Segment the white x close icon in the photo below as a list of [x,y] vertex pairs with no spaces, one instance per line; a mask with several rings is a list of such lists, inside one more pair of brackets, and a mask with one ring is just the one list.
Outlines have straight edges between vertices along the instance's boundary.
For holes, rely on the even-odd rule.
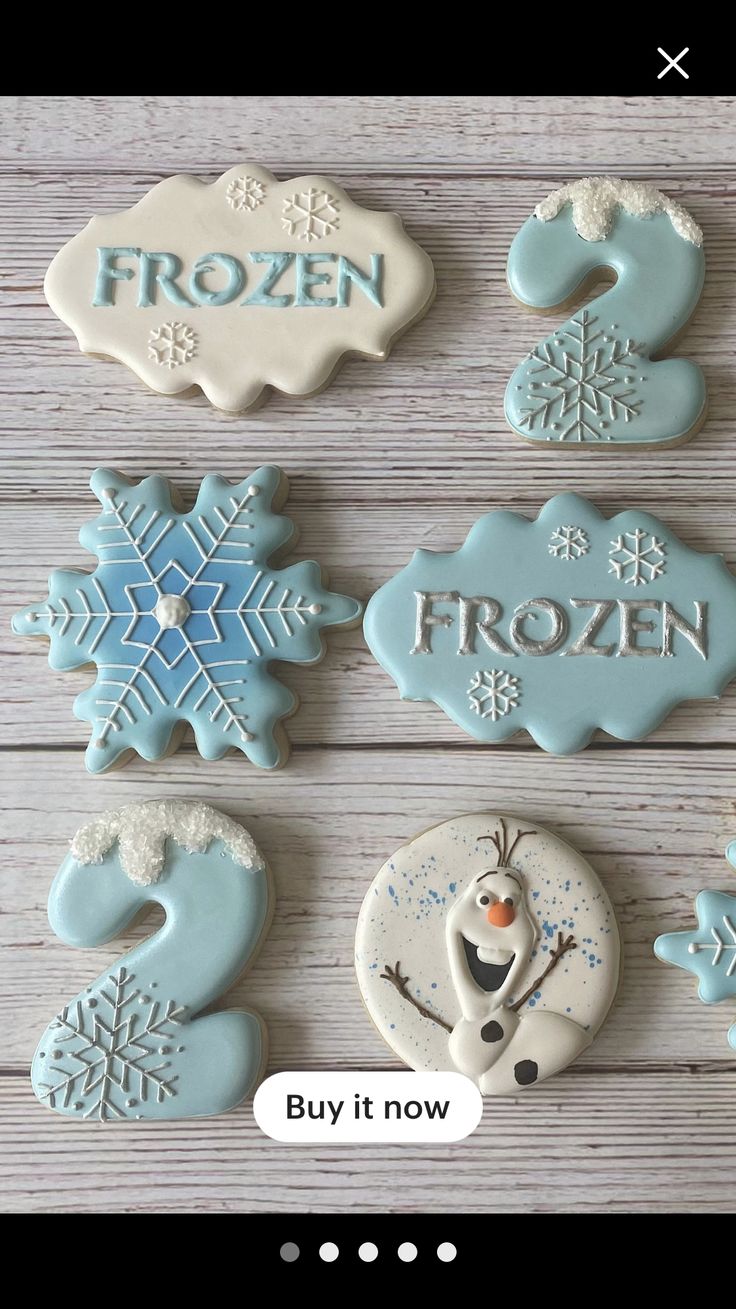
[[679,66],[679,62],[689,51],[689,47],[685,47],[677,56],[673,58],[662,48],[658,46],[658,52],[663,58],[667,60],[667,64],[658,75],[658,80],[661,80],[671,69],[675,69],[688,81],[689,75],[684,69]]

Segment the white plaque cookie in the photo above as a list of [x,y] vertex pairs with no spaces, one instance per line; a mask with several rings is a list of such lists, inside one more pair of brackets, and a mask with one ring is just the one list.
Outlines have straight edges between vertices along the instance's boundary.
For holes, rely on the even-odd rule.
[[291,395],[308,395],[325,387],[347,353],[385,360],[395,338],[428,309],[434,294],[434,270],[428,255],[408,237],[397,213],[371,211],[355,203],[334,181],[318,175],[282,181],[257,164],[236,165],[211,185],[184,174],[160,182],[129,210],[96,217],[56,255],[46,275],[45,293],[52,310],[72,329],[83,352],[122,361],[153,390],[170,396],[200,388],[217,409],[239,413],[257,404],[266,386]]
[[356,934],[356,968],[363,999],[375,1024],[394,1052],[415,1070],[458,1070],[474,1080],[484,1095],[515,1093],[564,1069],[589,1045],[610,1009],[619,981],[620,941],[612,905],[597,876],[585,859],[563,840],[534,822],[491,813],[464,815],[431,828],[397,851],[381,868],[364,899]]

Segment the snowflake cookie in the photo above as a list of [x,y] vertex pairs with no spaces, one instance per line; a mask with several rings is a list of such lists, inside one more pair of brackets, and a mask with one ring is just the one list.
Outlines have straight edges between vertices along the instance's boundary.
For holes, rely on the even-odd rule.
[[366,894],[357,925],[355,958],[359,986],[368,1011],[390,1048],[415,1070],[456,1070],[469,1076],[485,1095],[514,1094],[564,1069],[589,1045],[610,1010],[619,980],[620,944],[615,915],[605,891],[588,862],[566,842],[535,823],[504,814],[467,814],[428,829],[397,851],[383,866]]
[[368,210],[354,201],[334,182],[318,175],[281,182],[264,168],[250,163],[234,167],[210,185],[185,174],[163,180],[129,210],[96,217],[56,255],[45,277],[45,293],[52,310],[72,329],[83,352],[122,361],[154,391],[173,396],[199,387],[217,409],[239,413],[258,405],[268,387],[295,397],[313,394],[329,383],[347,353],[384,361],[395,339],[428,309],[434,296],[434,270],[428,255],[408,237],[398,214]]
[[187,725],[191,725],[200,754],[217,760],[231,749],[240,749],[259,767],[274,768],[286,761],[289,745],[279,723],[296,708],[296,697],[271,675],[271,661],[310,663],[322,658],[324,628],[354,624],[361,610],[357,601],[324,589],[320,566],[311,560],[276,569],[268,560],[294,536],[293,523],[278,512],[287,497],[288,483],[280,470],[266,465],[236,485],[212,474],[203,480],[194,508],[187,513],[173,507],[171,486],[157,475],[135,484],[107,469],[96,470],[89,485],[102,504],[102,513],[80,531],[81,544],[99,557],[94,573],[57,569],[50,575],[48,599],[19,611],[12,622],[15,633],[47,637],[51,667],[64,670],[97,665],[96,682],[76,699],[74,713],[93,726],[85,761],[90,772],[104,772],[136,752],[148,760],[159,760],[176,748]]
[[[654,952],[659,959],[693,973],[698,979],[698,996],[706,1005],[736,998],[736,896],[724,892],[704,891],[698,894],[695,901],[698,929],[663,934],[654,942]],[[726,857],[732,868],[736,869],[736,841],[731,841],[726,850]],[[736,1050],[736,1021],[728,1031],[728,1042]]]
[[50,889],[49,917],[52,928],[65,943],[87,947],[105,944],[155,902],[166,912],[166,925],[110,966],[61,1008],[44,1033],[33,1059],[31,1074],[34,1091],[43,1104],[68,1116],[101,1121],[186,1118],[222,1113],[252,1093],[266,1061],[266,1031],[257,1014],[233,1009],[198,1016],[229,988],[253,955],[270,918],[271,898],[269,870],[246,829],[205,804],[170,800],[134,804],[101,816],[79,829]]
[[583,444],[598,448],[669,446],[688,440],[704,422],[706,403],[705,383],[700,367],[685,359],[661,360],[662,352],[691,317],[702,291],[705,270],[702,232],[680,205],[648,185],[606,177],[584,179],[562,187],[541,202],[513,240],[508,261],[508,281],[512,293],[522,304],[549,312],[562,307],[613,268],[617,282],[536,346],[510,378],[504,407],[509,425],[524,438],[563,448]]
[[523,728],[546,750],[563,755],[582,749],[598,727],[623,740],[642,740],[681,700],[716,698],[736,672],[736,581],[719,555],[696,553],[651,514],[627,510],[609,520],[584,498],[566,493],[549,501],[534,523],[511,511],[491,511],[477,522],[459,550],[441,553],[422,549],[372,597],[365,614],[365,637],[376,659],[395,680],[403,699],[434,702],[479,742],[500,742]]

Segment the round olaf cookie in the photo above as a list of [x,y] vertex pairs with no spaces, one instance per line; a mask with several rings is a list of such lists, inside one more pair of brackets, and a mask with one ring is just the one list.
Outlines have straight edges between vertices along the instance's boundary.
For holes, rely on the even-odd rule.
[[612,1005],[620,977],[620,941],[613,908],[594,870],[580,854],[553,833],[529,821],[491,813],[463,815],[425,831],[395,853],[379,871],[362,905],[356,935],[356,970],[363,999],[376,1026],[393,1051],[415,1070],[457,1070],[474,1080],[484,1095],[515,1093],[564,1069],[590,1044]]
[[335,182],[322,176],[303,176],[283,182],[257,164],[236,165],[211,185],[184,174],[160,182],[129,210],[96,217],[56,255],[45,277],[45,295],[54,313],[73,330],[82,352],[121,361],[156,392],[174,396],[200,388],[218,410],[242,412],[258,404],[266,387],[301,397],[325,388],[347,353],[385,360],[395,339],[430,308],[435,289],[434,268],[427,254],[408,237],[397,213],[371,211],[353,201]]
[[[644,449],[674,445],[688,440],[702,425],[706,412],[706,388],[702,370],[692,360],[663,358],[692,316],[702,291],[705,272],[703,234],[686,209],[648,184],[594,176],[565,185],[540,202],[513,240],[508,258],[508,285],[519,303],[548,315],[575,304],[577,311],[529,353],[510,378],[505,399],[506,420],[521,437],[549,448]],[[612,273],[616,283],[587,304],[586,289]]]

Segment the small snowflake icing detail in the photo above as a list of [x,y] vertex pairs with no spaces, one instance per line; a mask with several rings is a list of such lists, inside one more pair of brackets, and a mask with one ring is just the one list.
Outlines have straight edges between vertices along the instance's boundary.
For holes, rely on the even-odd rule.
[[91,772],[103,771],[134,750],[150,761],[163,758],[186,722],[193,728],[199,752],[207,759],[218,759],[231,748],[241,749],[258,766],[274,768],[285,759],[275,736],[276,723],[294,709],[294,697],[270,672],[270,661],[311,662],[322,657],[322,628],[354,622],[361,609],[356,601],[324,589],[320,564],[307,560],[279,570],[269,565],[269,557],[293,536],[291,520],[272,511],[272,500],[283,498],[281,470],[267,465],[237,485],[215,475],[204,478],[194,509],[184,514],[173,509],[169,484],[161,477],[150,477],[134,486],[118,474],[100,468],[90,482],[102,506],[102,514],[81,530],[80,542],[99,557],[94,573],[58,569],[51,574],[47,601],[20,611],[12,621],[16,633],[48,636],[50,666],[63,670],[97,664],[96,683],[76,699],[75,714],[93,725],[85,763]]
[[148,355],[158,364],[171,370],[190,361],[196,353],[197,337],[193,330],[184,323],[171,321],[163,324],[159,327],[150,331],[148,341]]
[[251,212],[264,202],[266,190],[265,184],[250,176],[245,175],[234,179],[229,184],[226,191],[226,200],[230,207],[237,212]]
[[529,356],[529,360],[539,365],[528,369],[528,406],[524,408],[520,426],[548,430],[547,440],[576,441],[611,439],[605,432],[609,422],[619,419],[629,422],[636,418],[643,402],[636,394],[633,374],[641,364],[644,347],[629,338],[624,343],[601,330],[591,331],[598,320],[585,310],[552,339],[537,347]]
[[586,532],[582,529],[573,525],[563,525],[555,530],[548,544],[548,552],[555,557],[565,560],[574,560],[586,554],[589,549],[589,541]]
[[467,693],[472,710],[483,719],[489,718],[494,722],[510,713],[518,704],[520,692],[519,688],[521,679],[501,670],[479,670],[472,676]]
[[311,187],[306,192],[299,192],[284,200],[282,214],[282,225],[289,235],[309,241],[321,238],[334,232],[339,227],[339,202],[325,191]]
[[122,966],[107,978],[107,985],[64,1008],[51,1025],[52,1044],[43,1051],[48,1080],[39,1083],[38,1096],[52,1108],[66,1108],[71,1104],[85,1118],[96,1117],[103,1121],[113,1118],[140,1117],[134,1111],[152,1098],[158,1103],[176,1094],[174,1086],[179,1077],[172,1072],[171,1047],[160,1042],[177,1036],[176,1030],[181,1024],[187,1009],[171,1000],[164,1003],[142,995],[139,988],[131,990],[135,977]]
[[644,585],[664,574],[666,567],[666,546],[664,542],[640,528],[636,528],[632,531],[623,533],[611,542],[609,573],[614,573],[619,581],[636,586]]

